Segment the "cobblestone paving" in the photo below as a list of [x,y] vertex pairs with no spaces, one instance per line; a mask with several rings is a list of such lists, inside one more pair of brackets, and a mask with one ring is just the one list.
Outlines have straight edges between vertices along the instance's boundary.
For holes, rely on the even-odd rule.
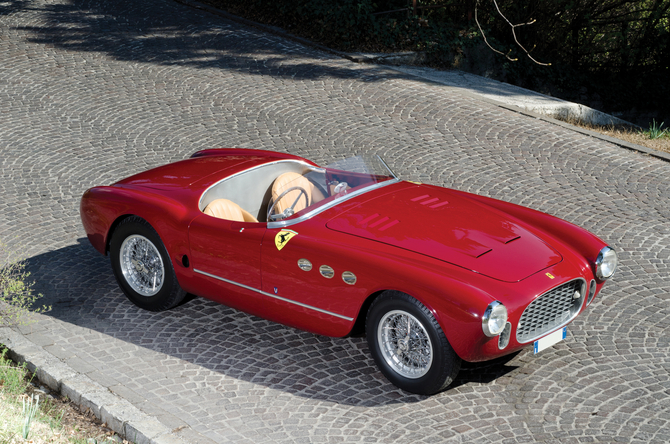
[[[157,418],[189,442],[556,442],[667,442],[670,431],[670,285],[669,164],[495,106],[475,98],[386,69],[358,65],[166,0],[37,0],[5,0],[0,5],[0,238],[13,247],[25,246],[33,276],[54,310],[25,332],[28,339]],[[568,328],[568,339],[536,356],[526,351],[488,364],[466,364],[452,389],[428,399],[398,391],[375,369],[363,338],[331,339],[287,328],[196,298],[167,313],[145,313],[129,303],[114,283],[108,259],[96,253],[86,239],[78,217],[79,198],[87,187],[111,182],[144,169],[187,157],[195,150],[218,146],[234,146],[288,151],[323,163],[361,149],[381,153],[403,177],[478,193],[533,207],[577,223],[607,239],[620,252],[621,268],[589,310]]]

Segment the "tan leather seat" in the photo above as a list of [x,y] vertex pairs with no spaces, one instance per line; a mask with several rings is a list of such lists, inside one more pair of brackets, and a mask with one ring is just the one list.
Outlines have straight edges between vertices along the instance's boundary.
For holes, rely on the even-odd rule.
[[306,178],[300,174],[293,172],[288,172],[282,174],[275,179],[272,188],[272,203],[285,191],[293,187],[301,187],[307,194],[307,196],[301,194],[300,190],[293,190],[284,195],[275,205],[272,211],[275,215],[281,213],[286,209],[291,207],[298,198],[298,201],[293,208],[294,214],[317,202],[324,199],[322,192],[311,182]]
[[216,199],[207,205],[204,211],[204,213],[214,217],[224,219],[242,222],[259,222],[256,218],[248,212],[243,209],[238,205],[231,201],[226,199]]

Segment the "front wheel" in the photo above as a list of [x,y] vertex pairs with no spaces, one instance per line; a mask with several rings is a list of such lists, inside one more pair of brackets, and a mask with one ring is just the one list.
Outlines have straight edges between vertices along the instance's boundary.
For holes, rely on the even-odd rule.
[[186,294],[179,285],[167,251],[153,227],[143,219],[133,216],[122,221],[117,227],[113,234],[110,244],[110,255],[114,274],[120,287],[131,302],[144,309],[152,311],[162,311],[173,307],[183,300]]
[[372,355],[377,365],[388,380],[400,388],[412,393],[430,395],[445,389],[455,378],[460,368],[461,361],[452,348],[442,330],[430,311],[421,303],[407,294],[395,291],[386,291],[375,300],[369,310],[366,321],[366,332],[368,344]]

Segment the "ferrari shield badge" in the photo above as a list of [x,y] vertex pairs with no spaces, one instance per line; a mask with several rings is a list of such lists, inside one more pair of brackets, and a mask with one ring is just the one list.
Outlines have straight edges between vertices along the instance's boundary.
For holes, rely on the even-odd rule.
[[289,241],[291,239],[299,233],[291,230],[282,230],[277,233],[275,237],[275,244],[278,250],[282,250],[282,249]]

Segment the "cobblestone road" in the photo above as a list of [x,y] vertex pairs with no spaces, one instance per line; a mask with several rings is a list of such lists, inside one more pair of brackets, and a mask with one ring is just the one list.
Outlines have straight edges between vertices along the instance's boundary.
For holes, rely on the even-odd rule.
[[[25,332],[26,339],[161,421],[188,442],[534,442],[666,442],[670,433],[670,224],[669,164],[499,107],[387,69],[358,65],[166,0],[36,0],[3,0],[0,9],[0,238],[13,247],[25,246],[33,276],[54,310]],[[607,239],[620,252],[621,268],[589,310],[569,327],[567,340],[535,356],[526,351],[492,363],[465,366],[452,389],[431,398],[409,395],[392,387],[375,368],[363,338],[330,339],[273,324],[197,298],[167,313],[145,313],[129,303],[115,284],[108,259],[95,252],[86,239],[78,215],[79,198],[87,187],[109,183],[142,170],[186,157],[198,149],[231,146],[288,151],[322,163],[361,149],[381,153],[404,178],[466,190],[533,207],[572,221]]]

